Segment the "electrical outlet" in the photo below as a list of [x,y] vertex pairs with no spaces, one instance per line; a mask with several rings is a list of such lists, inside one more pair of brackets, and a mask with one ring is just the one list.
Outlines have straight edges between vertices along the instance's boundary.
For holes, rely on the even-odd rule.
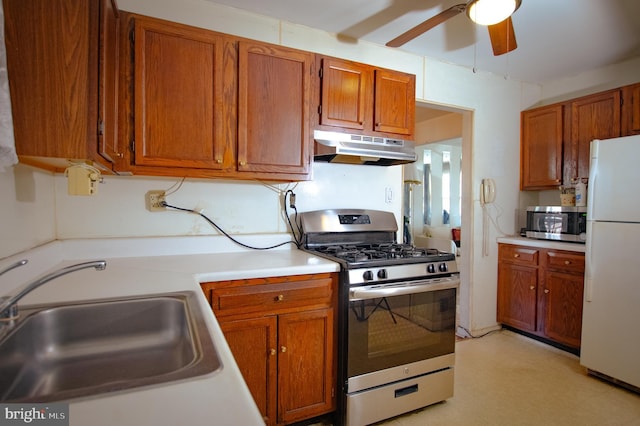
[[152,211],[150,212],[163,211],[167,209],[161,204],[165,202],[165,190],[151,190],[146,193],[145,197],[146,205],[147,210]]

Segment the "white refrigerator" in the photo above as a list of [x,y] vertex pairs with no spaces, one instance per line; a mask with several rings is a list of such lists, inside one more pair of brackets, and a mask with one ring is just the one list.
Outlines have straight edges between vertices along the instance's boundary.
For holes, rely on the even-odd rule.
[[640,259],[640,135],[612,139],[592,141],[587,203],[587,227],[585,285],[580,363],[593,373],[640,388]]

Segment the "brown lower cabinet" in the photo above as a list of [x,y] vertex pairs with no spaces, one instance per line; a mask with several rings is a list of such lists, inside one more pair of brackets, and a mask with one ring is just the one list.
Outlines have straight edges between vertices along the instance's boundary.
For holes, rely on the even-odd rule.
[[580,349],[584,280],[584,253],[506,244],[499,244],[498,267],[497,321],[501,323],[574,349]]
[[335,411],[336,359],[336,319],[337,275],[328,273],[202,283],[201,287],[210,303],[241,373],[267,425],[288,424]]

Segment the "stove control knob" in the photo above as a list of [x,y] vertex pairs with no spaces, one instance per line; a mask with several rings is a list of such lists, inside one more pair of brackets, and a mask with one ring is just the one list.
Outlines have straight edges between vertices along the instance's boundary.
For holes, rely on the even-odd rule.
[[448,270],[448,265],[445,263],[441,263],[439,266],[439,271],[443,272],[447,272]]
[[431,263],[427,265],[427,272],[430,273],[435,273],[435,265],[432,263]]
[[372,271],[368,270],[363,273],[363,278],[365,281],[369,281],[373,280],[373,275]]
[[386,279],[388,277],[387,270],[385,269],[379,269],[377,273],[377,277],[381,279]]

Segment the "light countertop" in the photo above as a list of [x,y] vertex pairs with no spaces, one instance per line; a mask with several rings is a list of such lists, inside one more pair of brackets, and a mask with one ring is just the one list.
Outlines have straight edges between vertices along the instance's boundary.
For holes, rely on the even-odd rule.
[[561,250],[578,252],[585,253],[585,244],[566,242],[536,239],[524,237],[501,237],[497,239],[498,243],[510,244],[533,247],[542,248]]
[[[28,264],[10,272],[0,278],[0,294],[12,293],[12,289],[44,273],[81,261],[107,259],[107,268],[103,271],[83,270],[69,274],[45,284],[25,297],[19,305],[120,297],[191,290],[199,294],[198,302],[206,315],[206,323],[223,366],[221,370],[199,377],[78,400],[71,401],[69,417],[71,426],[88,425],[205,425],[263,425],[262,418],[244,382],[213,313],[200,289],[199,283],[210,281],[329,272],[337,272],[340,265],[287,246],[276,249],[260,251],[241,249],[219,237],[169,237],[153,238],[57,241],[3,260],[0,264],[0,268],[22,258],[30,259]],[[257,236],[250,238],[249,242],[266,248],[283,236]]]

